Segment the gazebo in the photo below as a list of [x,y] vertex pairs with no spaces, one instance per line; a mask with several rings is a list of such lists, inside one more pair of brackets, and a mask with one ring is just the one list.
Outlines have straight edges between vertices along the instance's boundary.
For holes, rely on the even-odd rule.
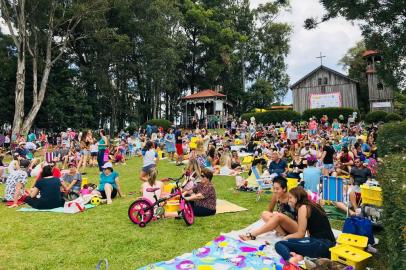
[[228,99],[227,101],[227,96],[214,90],[209,89],[205,89],[193,94],[186,96],[182,98],[182,105],[184,109],[182,116],[182,124],[185,126],[189,126],[194,116],[200,125],[204,125],[207,118],[208,123],[212,117],[216,116],[221,123],[223,119],[226,119],[229,114],[232,110],[233,105]]

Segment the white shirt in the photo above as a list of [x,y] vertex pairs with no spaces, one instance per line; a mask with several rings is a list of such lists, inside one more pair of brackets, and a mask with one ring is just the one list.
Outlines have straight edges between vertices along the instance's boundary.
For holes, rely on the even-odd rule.
[[153,149],[149,149],[151,150],[146,151],[144,156],[143,159],[143,167],[149,166],[150,165],[154,165],[156,164],[155,159],[157,158],[157,154],[155,150]]

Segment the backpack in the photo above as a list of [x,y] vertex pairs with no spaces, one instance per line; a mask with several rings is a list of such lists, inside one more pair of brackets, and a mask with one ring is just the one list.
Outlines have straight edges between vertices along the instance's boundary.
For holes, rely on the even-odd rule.
[[372,223],[369,219],[361,217],[350,217],[346,219],[344,223],[342,232],[352,234],[369,237],[368,238],[368,244],[373,245],[375,244],[374,235],[373,237]]

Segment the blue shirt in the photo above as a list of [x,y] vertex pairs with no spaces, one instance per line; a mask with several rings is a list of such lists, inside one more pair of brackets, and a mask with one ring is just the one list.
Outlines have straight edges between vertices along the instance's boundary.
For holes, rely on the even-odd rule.
[[321,174],[321,170],[319,168],[313,167],[309,167],[304,169],[303,174],[304,186],[306,190],[310,190],[313,192],[318,192],[318,187],[320,183]]
[[277,173],[279,175],[283,173],[285,173],[285,169],[287,168],[287,164],[285,160],[282,159],[277,163],[274,161],[271,162],[269,166],[269,172],[270,174]]
[[363,143],[362,146],[362,151],[365,152],[370,152],[371,148],[370,147],[367,143]]
[[104,187],[107,183],[112,185],[114,187],[112,188],[117,188],[115,180],[120,175],[116,172],[114,171],[109,175],[107,177],[103,171],[100,175],[100,182],[99,189],[100,191],[104,191]]
[[344,147],[348,147],[349,142],[349,138],[346,136],[345,135],[342,139],[342,146]]

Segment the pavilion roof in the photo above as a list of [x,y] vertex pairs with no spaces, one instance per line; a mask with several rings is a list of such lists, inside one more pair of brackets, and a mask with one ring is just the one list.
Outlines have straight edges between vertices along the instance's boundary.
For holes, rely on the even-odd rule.
[[362,56],[365,57],[367,57],[371,55],[376,55],[380,53],[376,50],[368,50],[364,52]]
[[195,93],[181,98],[184,99],[199,99],[213,97],[226,97],[226,95],[220,93],[210,89],[205,89]]

